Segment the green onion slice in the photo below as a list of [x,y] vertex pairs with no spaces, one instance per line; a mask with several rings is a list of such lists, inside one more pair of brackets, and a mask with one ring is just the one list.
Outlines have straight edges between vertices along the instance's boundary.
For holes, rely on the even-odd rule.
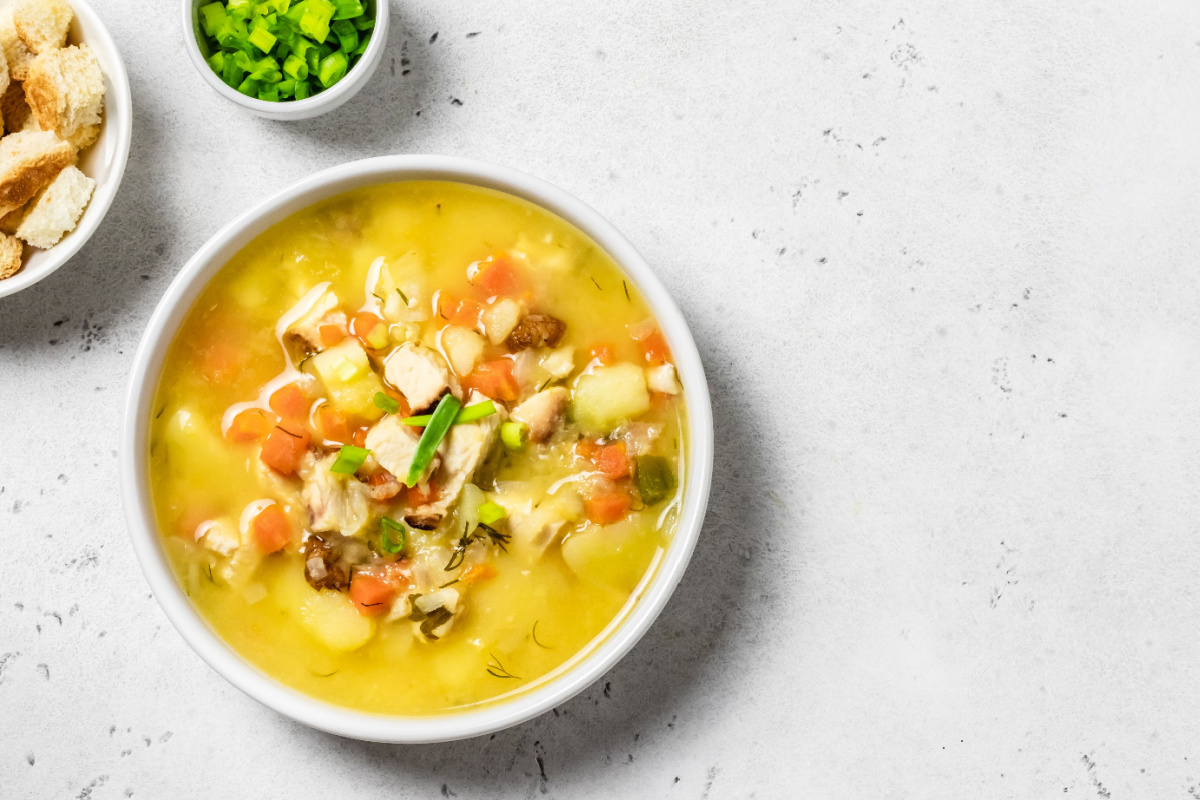
[[[461,409],[454,419],[452,424],[461,424],[475,421],[496,414],[496,408],[492,400],[487,400]],[[401,420],[403,424],[418,427],[428,426],[437,412],[432,415],[424,415],[409,417]]]
[[524,449],[528,435],[528,426],[524,423],[512,421],[502,423],[500,427],[500,437],[502,442],[507,449],[519,452]]
[[353,474],[362,466],[370,451],[356,446],[346,445],[339,450],[338,457],[330,468],[331,472],[342,474]]
[[[385,516],[381,518],[380,542],[383,548],[387,553],[397,554],[403,551],[407,543],[407,529],[403,524]],[[390,537],[392,533],[398,534],[398,538],[394,540]]]
[[376,407],[390,414],[396,414],[400,408],[399,402],[395,399],[382,392],[376,392],[373,398],[373,402]]
[[495,502],[488,501],[479,506],[478,513],[478,517],[480,522],[486,525],[492,525],[505,517],[505,512],[503,508]]
[[418,443],[404,484],[410,488],[416,485],[420,477],[431,462],[438,447],[454,422],[462,404],[452,395],[448,394],[442,398],[430,419]]

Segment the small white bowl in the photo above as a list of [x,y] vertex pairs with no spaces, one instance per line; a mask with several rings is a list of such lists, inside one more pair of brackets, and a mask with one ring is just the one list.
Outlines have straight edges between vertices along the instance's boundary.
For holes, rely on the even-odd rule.
[[182,0],[182,32],[189,57],[206,82],[221,95],[257,115],[269,119],[287,121],[309,119],[336,109],[352,98],[371,78],[381,60],[385,48],[389,21],[388,0],[374,0],[376,19],[369,44],[361,57],[342,79],[328,89],[303,100],[269,102],[246,96],[222,81],[205,60],[199,45],[198,8],[212,0]]
[[[125,408],[120,453],[121,491],[133,545],[149,585],[165,612],[189,645],[223,677],[261,703],[304,724],[343,736],[372,741],[415,743],[445,741],[486,734],[517,724],[557,706],[596,681],[633,647],[662,610],[684,572],[700,532],[708,503],[713,457],[713,422],[705,373],[689,328],[673,300],[633,245],[596,211],[560,189],[525,173],[477,161],[446,156],[384,156],[355,162],[320,172],[291,186],[238,217],[213,236],[181,270],[154,312],[134,358]],[[425,717],[382,716],[328,704],[278,683],[241,658],[213,632],[191,604],[173,574],[156,524],[148,479],[148,431],[153,399],[167,350],[188,311],[206,285],[234,255],[267,228],[316,202],[360,187],[409,180],[447,180],[490,188],[526,199],[574,224],[608,253],[640,290],[659,321],[686,389],[688,425],[684,495],[677,532],[655,567],[632,595],[623,613],[589,647],[533,685],[478,709]]]
[[54,246],[45,250],[26,247],[23,268],[11,277],[0,281],[0,297],[13,294],[38,282],[59,268],[80,250],[99,226],[118,190],[125,168],[131,140],[132,120],[131,94],[127,76],[121,56],[115,44],[94,10],[82,0],[69,0],[75,14],[68,37],[69,44],[87,44],[96,56],[104,75],[105,91],[103,119],[99,139],[83,152],[78,167],[97,183],[93,194],[76,227]]

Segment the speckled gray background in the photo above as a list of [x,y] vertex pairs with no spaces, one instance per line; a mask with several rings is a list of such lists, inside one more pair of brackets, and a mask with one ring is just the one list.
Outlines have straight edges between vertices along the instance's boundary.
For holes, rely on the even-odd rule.
[[[1198,459],[1200,175],[1200,6],[1190,0],[877,2],[394,2],[392,35],[378,75],[356,99],[329,117],[297,125],[250,119],[204,85],[181,49],[176,3],[94,0],[125,54],[135,99],[134,143],[123,187],[102,228],[67,268],[0,306],[0,792],[6,798],[443,797],[1183,798],[1200,794]],[[312,171],[359,157],[406,151],[476,156],[535,172],[605,212],[645,253],[690,319],[710,376],[718,430],[711,514],[691,568],[662,618],[624,662],[592,688],[547,716],[493,737],[440,746],[396,747],[355,743],[305,729],[244,698],[192,654],[152,601],[128,544],[115,481],[118,422],[129,360],[156,299],[191,252],[237,212]]]

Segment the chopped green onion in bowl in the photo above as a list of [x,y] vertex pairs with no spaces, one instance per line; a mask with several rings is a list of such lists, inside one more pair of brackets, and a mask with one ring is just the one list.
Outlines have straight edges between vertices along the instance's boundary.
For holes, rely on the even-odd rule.
[[247,96],[272,102],[306,99],[329,88],[344,78],[362,56],[370,41],[375,22],[375,0],[216,0],[198,7],[197,32],[199,46],[208,64],[224,83]]
[[366,449],[350,445],[346,445],[339,450],[336,460],[330,467],[331,472],[342,474],[351,475],[361,468],[370,452]]

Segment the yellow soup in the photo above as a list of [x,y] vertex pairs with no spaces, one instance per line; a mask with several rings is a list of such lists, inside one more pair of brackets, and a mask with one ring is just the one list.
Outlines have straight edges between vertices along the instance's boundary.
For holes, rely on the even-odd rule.
[[502,193],[454,183],[406,182],[357,190],[301,211],[265,232],[229,262],[198,299],[168,352],[150,423],[150,478],[158,521],[179,581],[205,620],[246,660],[284,684],[331,703],[383,714],[433,714],[480,704],[531,687],[603,639],[655,565],[676,529],[686,418],[683,396],[670,353],[648,306],[607,255],[578,230],[546,211]]

